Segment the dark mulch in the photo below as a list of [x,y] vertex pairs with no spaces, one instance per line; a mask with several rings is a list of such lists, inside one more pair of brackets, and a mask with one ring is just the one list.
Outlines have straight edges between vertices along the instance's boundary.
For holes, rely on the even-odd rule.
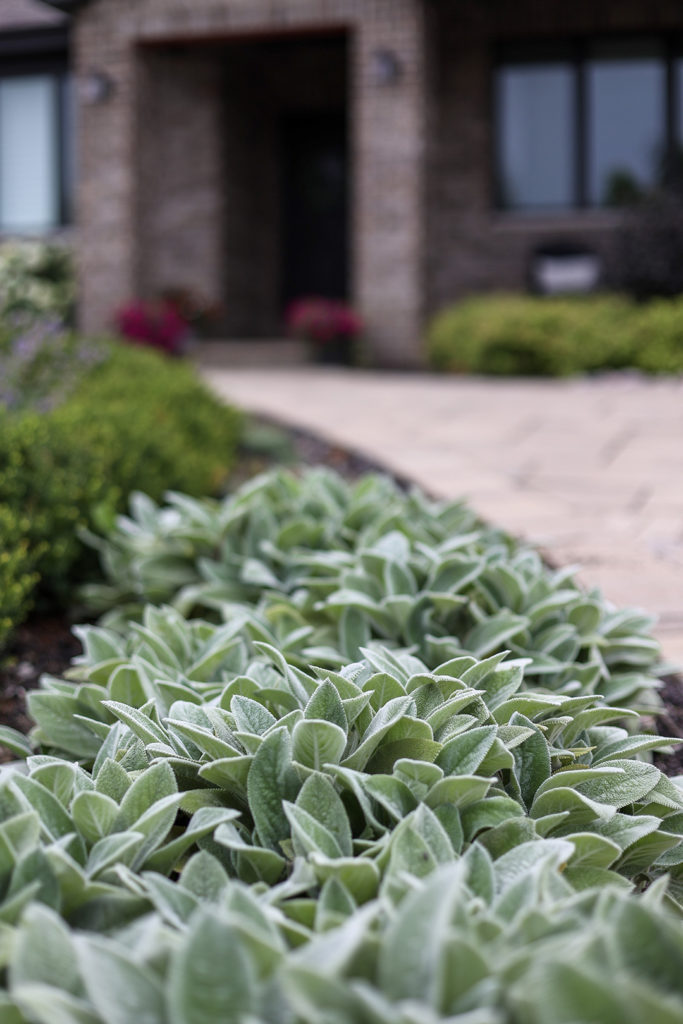
[[[414,485],[410,480],[387,470],[385,466],[370,459],[362,453],[338,445],[319,436],[298,428],[284,427],[276,421],[263,417],[259,417],[258,424],[267,430],[285,435],[291,461],[296,465],[315,466],[324,466],[336,471],[348,480],[354,480],[366,473],[389,473],[400,488],[407,491]],[[269,461],[267,455],[263,459],[264,467]]]
[[[656,731],[661,735],[674,738],[683,738],[683,676],[665,676],[660,694],[665,706],[664,713],[658,717],[655,723]],[[658,754],[654,756],[654,763],[669,776],[683,774],[683,743],[675,748],[672,754],[668,755]]]
[[[70,624],[64,616],[50,615],[36,615],[17,629],[10,648],[0,659],[0,723],[26,733],[32,725],[26,713],[26,691],[37,687],[41,676],[45,674],[60,676],[69,665],[71,659],[81,652],[81,645],[70,630]],[[8,756],[3,757],[0,750],[0,761],[12,759]]]
[[[26,713],[26,692],[38,686],[42,674],[59,676],[66,670],[72,658],[81,652],[81,645],[71,632],[71,624],[65,615],[48,615],[35,615],[16,630],[10,649],[0,656],[0,723],[26,733],[32,724]],[[290,449],[296,461],[308,465],[324,465],[334,469],[349,479],[354,479],[367,472],[386,470],[360,455],[300,430],[287,430]],[[655,722],[657,730],[662,736],[683,737],[683,677],[670,675],[663,680],[661,694],[666,710]],[[271,460],[266,453],[244,452],[240,467],[235,476],[236,482],[268,466]],[[683,774],[683,746],[679,746],[672,755],[655,755],[655,763],[669,775]],[[407,489],[410,481],[398,479],[398,484]],[[3,757],[0,749],[0,762],[10,759],[10,755]],[[268,427],[278,427],[264,421]]]

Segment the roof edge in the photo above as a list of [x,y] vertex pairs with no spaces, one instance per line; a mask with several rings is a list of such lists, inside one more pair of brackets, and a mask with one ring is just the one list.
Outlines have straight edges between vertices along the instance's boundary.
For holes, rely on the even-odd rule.
[[65,13],[70,14],[75,12],[80,8],[89,4],[92,0],[40,0],[44,3]]

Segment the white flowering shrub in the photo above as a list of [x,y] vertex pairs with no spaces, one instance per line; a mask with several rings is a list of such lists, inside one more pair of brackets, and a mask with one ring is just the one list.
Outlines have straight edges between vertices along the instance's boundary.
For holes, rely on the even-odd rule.
[[75,282],[72,256],[68,247],[51,242],[31,241],[9,241],[0,245],[0,323],[6,327],[33,317],[50,317],[66,323],[71,319],[75,297]]

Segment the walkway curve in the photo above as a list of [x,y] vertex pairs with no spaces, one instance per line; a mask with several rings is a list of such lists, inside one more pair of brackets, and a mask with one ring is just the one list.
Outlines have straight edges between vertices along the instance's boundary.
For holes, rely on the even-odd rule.
[[312,367],[277,369],[202,366],[205,379],[220,396],[244,408],[311,431],[360,452],[441,497],[465,497],[484,518],[535,544],[556,564],[580,564],[579,578],[587,585],[598,585],[615,604],[643,607],[658,616],[657,632],[668,660],[683,665],[683,379],[647,379],[625,373],[565,381],[503,380],[355,371]]

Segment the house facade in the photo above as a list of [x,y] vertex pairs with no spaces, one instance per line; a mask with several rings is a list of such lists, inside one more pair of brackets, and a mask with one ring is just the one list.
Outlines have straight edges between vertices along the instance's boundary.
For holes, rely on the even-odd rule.
[[[82,324],[87,331],[105,328],[115,308],[128,299],[182,288],[220,305],[225,337],[278,336],[287,302],[312,293],[348,299],[364,314],[371,359],[391,366],[418,366],[424,319],[442,305],[477,291],[526,288],[533,253],[543,247],[596,253],[606,283],[612,275],[623,202],[658,185],[663,168],[683,144],[683,6],[679,0],[516,0],[261,0],[55,0],[49,5],[23,0],[59,19],[68,12],[78,131],[76,205]],[[2,94],[0,90],[0,163],[2,159]]]
[[73,220],[74,169],[70,141],[73,133],[70,115],[73,109],[69,69],[69,28],[67,15],[36,0],[2,0],[0,7],[0,231],[1,235],[51,233],[62,229]]

